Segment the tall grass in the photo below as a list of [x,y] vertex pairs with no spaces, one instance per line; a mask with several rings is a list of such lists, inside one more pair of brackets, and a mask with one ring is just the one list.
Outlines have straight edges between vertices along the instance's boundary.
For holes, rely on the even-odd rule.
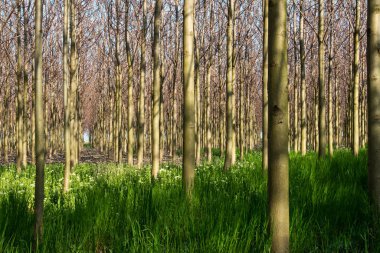
[[[39,251],[44,252],[268,252],[270,248],[270,238],[268,231],[266,176],[261,169],[261,154],[252,152],[227,173],[222,172],[223,164],[221,159],[217,158],[210,164],[206,163],[197,168],[194,193],[191,203],[182,195],[181,168],[173,165],[163,165],[158,182],[151,186],[149,168],[140,171],[127,166],[83,164],[78,166],[71,178],[72,188],[69,194],[63,195],[61,191],[63,176],[63,168],[61,164],[50,165],[46,168],[44,232],[44,241]],[[290,171],[291,252],[380,252],[380,244],[375,238],[380,229],[379,220],[371,206],[367,194],[366,152],[362,152],[357,159],[347,151],[339,151],[330,159],[318,160],[316,154],[309,154],[304,157],[291,153]],[[0,169],[0,252],[27,252],[31,250],[33,215],[34,167],[29,167],[18,176],[14,167],[4,168]]]

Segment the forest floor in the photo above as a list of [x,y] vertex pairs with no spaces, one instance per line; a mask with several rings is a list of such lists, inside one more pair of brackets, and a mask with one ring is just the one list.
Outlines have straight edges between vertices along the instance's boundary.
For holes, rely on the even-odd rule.
[[[162,164],[158,181],[151,185],[149,165],[140,170],[126,165],[119,166],[111,163],[94,163],[94,158],[90,159],[91,163],[81,163],[75,169],[71,177],[71,191],[62,195],[63,165],[59,163],[48,164],[45,173],[44,241],[38,252],[270,252],[270,237],[268,233],[267,198],[267,175],[261,168],[261,153],[251,152],[228,172],[223,172],[223,159],[215,156],[212,163],[204,163],[197,168],[193,195],[190,201],[183,196],[180,166],[168,163]],[[310,153],[303,157],[297,154],[290,154],[290,210],[291,252],[380,252],[380,243],[377,239],[380,231],[380,220],[370,203],[367,193],[367,154],[363,150],[357,158],[345,150],[338,150],[332,158],[318,159],[316,154]],[[0,167],[0,252],[31,252],[33,221],[34,179],[36,169],[31,165],[18,175],[13,165]]]
[[[109,154],[105,152],[100,152],[99,150],[91,148],[84,148],[81,152],[80,159],[80,163],[92,163],[96,164],[101,163],[113,163],[112,156],[112,150]],[[53,153],[46,155],[46,164],[60,163],[65,163],[65,158],[63,153]],[[166,154],[162,157],[161,162],[166,163],[181,164],[182,160],[180,156],[175,156],[174,159],[168,154]],[[16,163],[16,155],[12,153],[8,158],[9,163]],[[150,159],[149,154],[145,154],[144,163],[149,163]],[[0,166],[5,163],[3,154],[0,157]],[[123,160],[126,162],[127,158],[124,152]],[[138,161],[135,156],[134,161],[135,165]],[[31,159],[28,155],[28,162],[31,162]]]

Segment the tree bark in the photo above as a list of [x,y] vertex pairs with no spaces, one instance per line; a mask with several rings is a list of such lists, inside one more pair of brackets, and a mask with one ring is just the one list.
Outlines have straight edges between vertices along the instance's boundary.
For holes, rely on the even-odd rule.
[[263,20],[264,24],[263,45],[263,94],[263,109],[262,113],[263,117],[262,122],[262,166],[263,170],[268,170],[268,18],[269,0],[263,0],[264,14]]
[[195,96],[194,87],[194,61],[195,57],[194,52],[194,0],[185,0],[183,14],[184,12],[183,35],[183,57],[184,91],[184,99],[183,140],[183,187],[187,196],[191,196],[194,182],[195,158],[195,113],[194,100]]
[[228,170],[235,162],[236,157],[235,150],[235,136],[234,113],[234,106],[235,102],[234,95],[234,84],[235,80],[234,71],[234,23],[235,15],[234,17],[235,5],[235,0],[228,0],[228,13],[227,36],[227,66],[226,89],[226,152],[224,166],[224,170]]
[[359,152],[360,145],[359,140],[360,133],[359,126],[359,68],[360,46],[359,40],[360,26],[360,1],[356,0],[356,12],[354,38],[354,51],[353,74],[353,152],[355,156],[358,156]]
[[38,245],[42,240],[43,230],[44,189],[44,184],[45,150],[44,118],[43,107],[42,75],[42,25],[43,9],[42,0],[35,0],[35,80],[36,102],[35,112],[36,114],[36,132],[35,136],[36,142],[36,168],[35,191],[35,205],[34,207],[35,215],[34,237],[35,247],[36,249]]
[[268,177],[269,210],[270,224],[270,229],[272,237],[272,243],[271,252],[289,252],[289,187],[288,154],[288,93],[287,52],[286,29],[287,12],[286,9],[286,0],[272,1],[269,7],[269,30],[268,61],[269,65],[268,80],[269,124],[268,141],[269,152]]
[[368,169],[369,185],[369,190],[373,200],[378,210],[380,210],[380,105],[380,46],[379,42],[380,40],[380,0],[368,1],[367,42],[367,60],[368,104],[368,157],[369,165]]
[[318,32],[318,36],[319,54],[318,58],[319,74],[318,78],[319,88],[319,102],[318,100],[319,108],[319,117],[318,121],[319,125],[318,129],[319,133],[319,147],[318,149],[319,157],[324,157],[326,152],[326,116],[325,93],[324,72],[325,59],[324,61],[325,56],[324,35],[324,0],[319,0],[319,13]]
[[145,100],[145,83],[146,61],[145,57],[146,45],[146,28],[147,24],[146,11],[146,0],[143,0],[142,3],[143,14],[143,18],[142,29],[140,51],[141,49],[140,74],[140,83],[139,106],[139,120],[138,127],[139,125],[138,134],[138,138],[137,165],[141,168],[143,163],[144,151],[144,140],[145,118],[145,110],[144,106]]
[[154,18],[154,28],[153,51],[153,66],[153,92],[152,99],[153,97],[152,120],[152,150],[151,154],[152,156],[152,165],[151,176],[153,180],[157,180],[159,170],[160,162],[160,110],[161,84],[160,67],[161,63],[160,46],[160,40],[161,18],[162,4],[162,0],[156,0]]
[[70,16],[69,12],[71,4],[71,0],[65,0],[64,5],[64,19],[63,42],[63,72],[64,94],[64,138],[65,160],[64,178],[63,187],[63,192],[67,192],[69,189],[70,173],[71,169],[70,162],[70,130],[69,119],[70,114],[69,109],[69,84],[70,76],[68,59],[69,49],[69,36],[68,38],[69,32],[69,16]]

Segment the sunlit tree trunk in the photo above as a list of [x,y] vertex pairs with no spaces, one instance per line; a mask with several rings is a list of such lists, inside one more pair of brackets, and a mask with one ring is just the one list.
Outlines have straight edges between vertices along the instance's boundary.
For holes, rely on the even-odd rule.
[[34,238],[35,240],[35,248],[37,247],[38,243],[42,241],[43,227],[44,188],[44,184],[45,150],[44,118],[43,114],[43,102],[42,79],[42,21],[43,13],[42,0],[35,0],[35,81],[36,103],[36,131],[35,135],[36,143],[36,167],[35,190],[35,203],[34,207],[35,215]]
[[269,151],[268,176],[269,211],[270,223],[270,229],[272,237],[272,243],[271,252],[289,252],[289,187],[288,156],[288,93],[287,84],[288,82],[287,63],[286,19],[287,21],[286,0],[272,1],[269,6],[268,63],[269,63],[268,82],[269,123],[268,142]]
[[318,14],[319,12],[318,31],[318,38],[319,54],[318,59],[319,73],[318,77],[319,89],[319,99],[318,103],[319,107],[319,117],[318,121],[319,125],[318,129],[319,135],[318,139],[319,146],[318,150],[320,158],[321,157],[325,156],[326,150],[326,112],[325,97],[324,68],[325,62],[324,58],[325,54],[324,37],[324,0],[319,0],[319,9]]
[[380,105],[380,47],[379,43],[380,39],[380,0],[368,1],[367,42],[367,60],[368,104],[368,156],[369,166],[368,170],[369,186],[369,190],[376,206],[379,211],[380,209]]
[[64,5],[64,19],[63,42],[63,72],[64,94],[64,139],[65,159],[64,180],[63,187],[63,191],[67,192],[69,188],[70,170],[71,170],[70,161],[70,134],[69,115],[70,117],[69,110],[69,84],[70,76],[68,59],[69,49],[69,16],[70,16],[69,12],[71,4],[69,0],[65,0]]
[[21,83],[22,81],[22,69],[21,36],[21,5],[20,0],[17,0],[16,4],[17,6],[17,15],[16,36],[17,44],[16,48],[17,64],[16,74],[17,92],[16,120],[17,138],[17,145],[16,162],[17,172],[20,173],[23,166],[22,162],[23,158],[23,100],[23,96]]
[[263,103],[262,109],[263,108],[262,115],[263,113],[262,128],[262,168],[267,171],[268,167],[268,18],[269,0],[263,0],[263,4],[264,14],[263,20],[264,24],[263,25],[264,29],[263,38],[263,93],[262,91],[263,97],[262,99]]
[[298,75],[298,69],[299,71],[298,64],[297,41],[297,23],[297,19],[295,3],[294,2],[293,19],[293,32],[294,54],[294,75],[293,85],[294,109],[293,107],[294,114],[293,137],[294,151],[298,153],[300,149],[299,144],[299,135],[300,137],[299,128],[299,95],[298,80],[299,82]]
[[360,26],[360,1],[356,0],[356,18],[354,36],[354,52],[353,75],[353,151],[355,156],[358,156],[360,144],[359,141],[360,132],[359,127],[359,68],[360,46],[359,40]]
[[152,97],[153,101],[152,116],[152,146],[151,150],[152,160],[152,166],[151,175],[153,180],[157,179],[160,163],[160,116],[161,80],[160,69],[161,65],[160,44],[161,15],[162,7],[162,0],[156,0],[154,18],[154,28],[153,51],[153,66],[153,93]]
[[[334,55],[334,34],[333,27],[331,24],[330,28],[329,41],[328,64],[328,75],[327,80],[328,102],[328,146],[329,156],[333,156],[334,149],[333,144],[333,110],[332,105],[333,105],[332,101],[333,95],[332,97],[333,92],[332,77],[333,59]],[[330,4],[330,10],[331,16],[333,12],[334,13],[332,4]]]
[[143,0],[142,3],[143,16],[142,29],[140,51],[141,56],[140,67],[140,86],[139,101],[138,136],[138,144],[137,159],[137,163],[138,167],[142,166],[144,154],[144,140],[145,118],[145,111],[144,107],[145,95],[145,82],[146,62],[145,58],[146,42],[146,28],[147,24],[146,11],[146,0]]
[[234,84],[235,80],[234,71],[234,21],[235,17],[234,14],[235,8],[235,4],[234,0],[228,0],[228,13],[227,36],[227,67],[226,90],[226,152],[224,166],[224,170],[228,170],[235,162],[236,157],[235,150],[235,139],[234,110],[235,106],[234,93]]
[[305,155],[307,151],[307,95],[306,91],[305,70],[305,54],[304,31],[304,23],[303,4],[303,0],[301,0],[300,3],[300,16],[299,20],[300,38],[300,52],[301,74],[301,127],[301,155]]
[[183,188],[189,197],[193,188],[194,181],[195,159],[195,109],[194,100],[195,96],[194,87],[194,61],[195,57],[194,50],[194,0],[185,0],[184,4],[183,43],[183,66],[184,88],[184,105],[183,136]]
[[77,18],[76,8],[74,1],[70,1],[71,5],[70,6],[70,36],[71,42],[70,49],[70,93],[68,101],[69,102],[70,124],[70,164],[72,169],[76,165],[77,149],[77,141],[75,137],[76,113],[76,96],[78,84],[78,80],[77,77],[78,73],[77,50],[77,27],[76,22]]

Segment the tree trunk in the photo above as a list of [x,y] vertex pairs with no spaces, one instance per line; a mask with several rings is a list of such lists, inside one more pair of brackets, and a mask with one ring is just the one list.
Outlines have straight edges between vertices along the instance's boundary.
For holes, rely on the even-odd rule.
[[359,150],[360,145],[359,140],[360,133],[359,128],[359,68],[360,46],[359,38],[360,28],[360,1],[356,0],[356,18],[354,36],[354,51],[353,74],[353,151],[355,156],[358,156]]
[[17,25],[16,29],[17,45],[16,51],[17,59],[16,80],[17,84],[17,103],[16,117],[17,141],[17,145],[16,162],[17,172],[20,173],[23,166],[22,162],[23,158],[23,97],[21,84],[22,80],[22,65],[21,42],[21,5],[20,0],[17,0],[16,5],[17,3]]
[[286,11],[286,0],[279,0],[272,3],[269,7],[269,35],[268,39],[269,43],[268,60],[269,65],[268,82],[269,128],[268,137],[269,143],[268,183],[269,205],[270,229],[272,237],[272,245],[271,252],[289,252],[289,187],[288,156],[288,93],[287,52],[286,29],[287,12]]
[[34,208],[35,214],[35,225],[34,230],[35,250],[39,244],[38,243],[42,241],[43,229],[44,186],[44,178],[45,156],[45,140],[44,127],[43,104],[42,77],[42,25],[43,9],[42,0],[35,0],[35,80],[36,102],[36,132],[35,136],[36,142],[36,168],[35,191],[35,204]]
[[70,159],[70,135],[69,114],[70,116],[69,109],[69,84],[70,76],[68,59],[69,49],[69,43],[68,45],[69,39],[68,37],[69,33],[69,16],[70,16],[69,12],[71,4],[71,0],[65,0],[64,5],[64,20],[63,43],[63,72],[64,94],[64,138],[65,160],[64,179],[63,188],[63,192],[67,192],[69,190],[70,170],[71,172]]
[[262,166],[263,170],[268,170],[268,18],[269,0],[263,0],[264,18],[263,23],[264,21],[263,48],[263,93],[262,91],[263,97],[263,106],[262,116],[263,114],[262,125]]
[[145,98],[145,80],[146,62],[145,58],[146,42],[146,28],[147,24],[146,15],[146,0],[142,0],[143,19],[142,30],[140,50],[141,57],[140,66],[140,85],[139,102],[138,135],[138,144],[137,159],[137,163],[138,167],[142,168],[144,153],[144,139],[145,117],[145,110],[144,106]]
[[368,157],[369,165],[368,169],[369,185],[369,190],[376,206],[379,211],[380,209],[380,105],[380,57],[380,47],[379,43],[380,39],[380,0],[368,1],[367,42],[367,60],[368,104]]
[[152,99],[153,97],[152,122],[152,146],[151,150],[152,160],[152,167],[151,176],[153,180],[157,179],[160,163],[160,110],[161,84],[160,67],[161,63],[160,48],[160,40],[161,18],[162,4],[162,0],[156,0],[154,18],[154,29],[153,52],[153,58],[154,63],[153,70],[153,92]]
[[194,181],[195,159],[195,116],[194,99],[195,95],[194,90],[194,61],[195,57],[194,52],[194,0],[185,0],[184,3],[183,46],[183,57],[184,91],[184,103],[183,136],[183,188],[187,195],[190,196],[193,188]]
[[235,137],[234,114],[234,106],[235,102],[234,97],[234,84],[235,80],[234,75],[234,23],[235,16],[234,18],[235,5],[234,0],[228,0],[228,13],[227,36],[227,67],[226,90],[226,152],[224,166],[224,170],[228,170],[235,162],[235,156],[236,158],[235,149]]
[[326,150],[326,115],[325,94],[324,71],[324,65],[325,63],[324,58],[325,54],[324,37],[324,0],[319,0],[319,13],[318,32],[318,36],[319,54],[318,58],[319,74],[318,78],[319,88],[319,119],[318,121],[319,125],[318,129],[319,133],[319,146],[318,150],[319,154],[319,158],[325,156]]
[[134,129],[133,122],[134,114],[133,91],[133,64],[134,60],[132,58],[132,54],[129,43],[128,32],[129,16],[128,18],[129,10],[129,0],[126,1],[125,22],[125,36],[126,50],[128,66],[127,72],[128,70],[128,141],[127,160],[128,164],[133,165],[133,158],[134,138]]
[[304,23],[303,4],[303,0],[301,0],[300,3],[300,22],[299,26],[300,32],[300,51],[301,73],[301,105],[302,103],[301,110],[301,155],[305,155],[307,151],[307,95],[306,91],[305,70],[305,56],[304,33]]

